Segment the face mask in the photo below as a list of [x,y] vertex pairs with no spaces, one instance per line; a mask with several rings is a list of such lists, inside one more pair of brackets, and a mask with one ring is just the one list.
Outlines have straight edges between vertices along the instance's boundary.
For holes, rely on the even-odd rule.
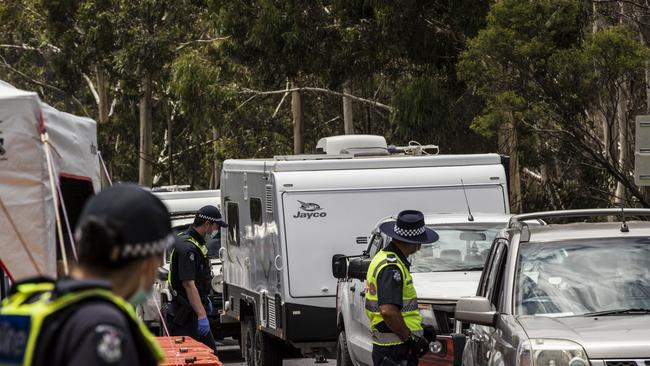
[[219,231],[219,229],[215,229],[210,233],[206,233],[204,236],[204,238],[206,242],[214,238],[218,235]]
[[139,287],[137,291],[128,299],[128,301],[133,307],[137,307],[137,306],[142,304],[145,303],[152,293],[152,289],[150,288],[149,290],[145,290],[141,287]]

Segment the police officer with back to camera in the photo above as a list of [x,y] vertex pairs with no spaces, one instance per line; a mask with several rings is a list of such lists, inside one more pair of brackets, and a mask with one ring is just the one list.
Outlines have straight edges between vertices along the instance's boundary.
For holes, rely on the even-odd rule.
[[169,276],[169,281],[174,299],[168,312],[168,323],[170,334],[191,336],[216,351],[216,343],[212,335],[207,315],[213,311],[212,304],[208,296],[210,288],[211,274],[211,269],[207,253],[206,241],[219,231],[220,227],[228,226],[223,220],[220,212],[216,207],[209,205],[199,209],[195,216],[193,224],[179,237],[183,240],[176,243],[172,252]]
[[89,200],[83,210],[75,233],[78,249],[78,262],[71,272],[71,276],[57,281],[41,277],[15,282],[9,295],[0,306],[0,365],[157,365],[164,356],[156,340],[137,317],[134,308],[146,300],[151,290],[164,252],[176,239],[171,227],[169,213],[161,201],[151,193],[133,184],[121,184],[105,189]]
[[438,240],[438,236],[432,229],[426,228],[423,213],[413,210],[406,210],[399,213],[397,220],[386,222],[380,225],[380,230],[393,240],[375,255],[369,266],[366,279],[367,285],[365,300],[366,313],[369,318],[373,345],[372,357],[374,365],[403,365],[414,366],[418,364],[418,359],[428,351],[429,343],[423,336],[422,318],[418,310],[417,296],[410,272],[410,264],[407,257],[419,250],[422,244],[432,243]]

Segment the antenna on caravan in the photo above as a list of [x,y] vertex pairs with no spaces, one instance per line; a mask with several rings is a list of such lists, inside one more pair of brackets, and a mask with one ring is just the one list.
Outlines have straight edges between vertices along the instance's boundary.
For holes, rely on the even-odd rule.
[[473,216],[471,212],[470,205],[469,205],[467,197],[466,192],[464,185],[463,179],[461,177],[461,184],[463,191],[467,207],[468,211],[468,221],[473,222],[474,220]]

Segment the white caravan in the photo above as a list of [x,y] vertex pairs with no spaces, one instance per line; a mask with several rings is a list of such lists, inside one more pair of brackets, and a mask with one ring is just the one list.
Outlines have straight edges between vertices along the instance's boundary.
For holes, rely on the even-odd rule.
[[[337,338],[336,300],[337,280],[332,276],[331,259],[334,254],[355,255],[367,247],[369,232],[379,220],[405,209],[416,209],[426,212],[455,212],[467,210],[465,194],[473,212],[509,213],[506,170],[507,160],[496,154],[454,155],[407,155],[399,148],[388,147],[382,137],[353,135],[322,139],[318,145],[324,154],[276,157],[272,159],[228,160],[224,162],[221,180],[222,207],[229,227],[219,256],[223,259],[224,285],[224,320],[239,321],[241,325],[242,353],[250,365],[279,365],[289,351],[299,349],[303,355],[327,356],[333,353]],[[419,147],[407,151],[422,152]]]

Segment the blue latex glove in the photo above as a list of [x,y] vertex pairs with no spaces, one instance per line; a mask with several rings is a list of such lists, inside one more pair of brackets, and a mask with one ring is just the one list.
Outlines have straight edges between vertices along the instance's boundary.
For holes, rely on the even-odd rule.
[[213,306],[211,301],[210,298],[207,298],[207,305],[205,309],[206,309],[207,314],[211,314],[213,311]]
[[210,325],[207,317],[202,318],[198,319],[198,331],[199,335],[203,337],[208,335],[210,331]]

